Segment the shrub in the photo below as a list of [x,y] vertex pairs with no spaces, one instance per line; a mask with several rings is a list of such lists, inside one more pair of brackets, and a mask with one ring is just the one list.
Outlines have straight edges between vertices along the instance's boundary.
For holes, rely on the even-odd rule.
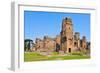
[[82,55],[82,52],[73,52],[72,55]]

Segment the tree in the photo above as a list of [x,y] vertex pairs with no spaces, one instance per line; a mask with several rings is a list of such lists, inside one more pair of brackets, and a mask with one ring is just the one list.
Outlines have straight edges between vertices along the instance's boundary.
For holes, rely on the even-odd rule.
[[33,45],[33,40],[29,39],[25,39],[24,42],[24,51],[29,51],[30,50],[32,46],[30,45]]

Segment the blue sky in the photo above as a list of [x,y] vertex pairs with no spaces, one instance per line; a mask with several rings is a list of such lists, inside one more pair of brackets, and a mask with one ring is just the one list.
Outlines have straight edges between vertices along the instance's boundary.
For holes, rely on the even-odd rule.
[[37,38],[43,38],[43,36],[48,35],[46,36],[55,37],[57,35],[59,35],[61,30],[62,23],[62,19],[66,17],[68,17],[72,18],[74,32],[80,32],[80,38],[82,38],[82,36],[86,36],[87,40],[90,41],[90,14],[76,13],[69,13],[53,12],[46,12],[30,11],[24,11],[24,27],[25,27],[24,31],[25,39],[30,39],[35,40]]

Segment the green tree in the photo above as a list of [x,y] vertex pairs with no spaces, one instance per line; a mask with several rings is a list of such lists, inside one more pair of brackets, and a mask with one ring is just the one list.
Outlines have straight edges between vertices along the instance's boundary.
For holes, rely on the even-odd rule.
[[25,39],[24,42],[24,51],[29,51],[31,47],[31,43],[33,46],[33,40],[29,39]]

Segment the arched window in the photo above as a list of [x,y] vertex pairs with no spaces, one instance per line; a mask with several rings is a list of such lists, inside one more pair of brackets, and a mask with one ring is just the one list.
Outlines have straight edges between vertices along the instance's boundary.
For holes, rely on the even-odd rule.
[[70,30],[70,27],[69,28]]

